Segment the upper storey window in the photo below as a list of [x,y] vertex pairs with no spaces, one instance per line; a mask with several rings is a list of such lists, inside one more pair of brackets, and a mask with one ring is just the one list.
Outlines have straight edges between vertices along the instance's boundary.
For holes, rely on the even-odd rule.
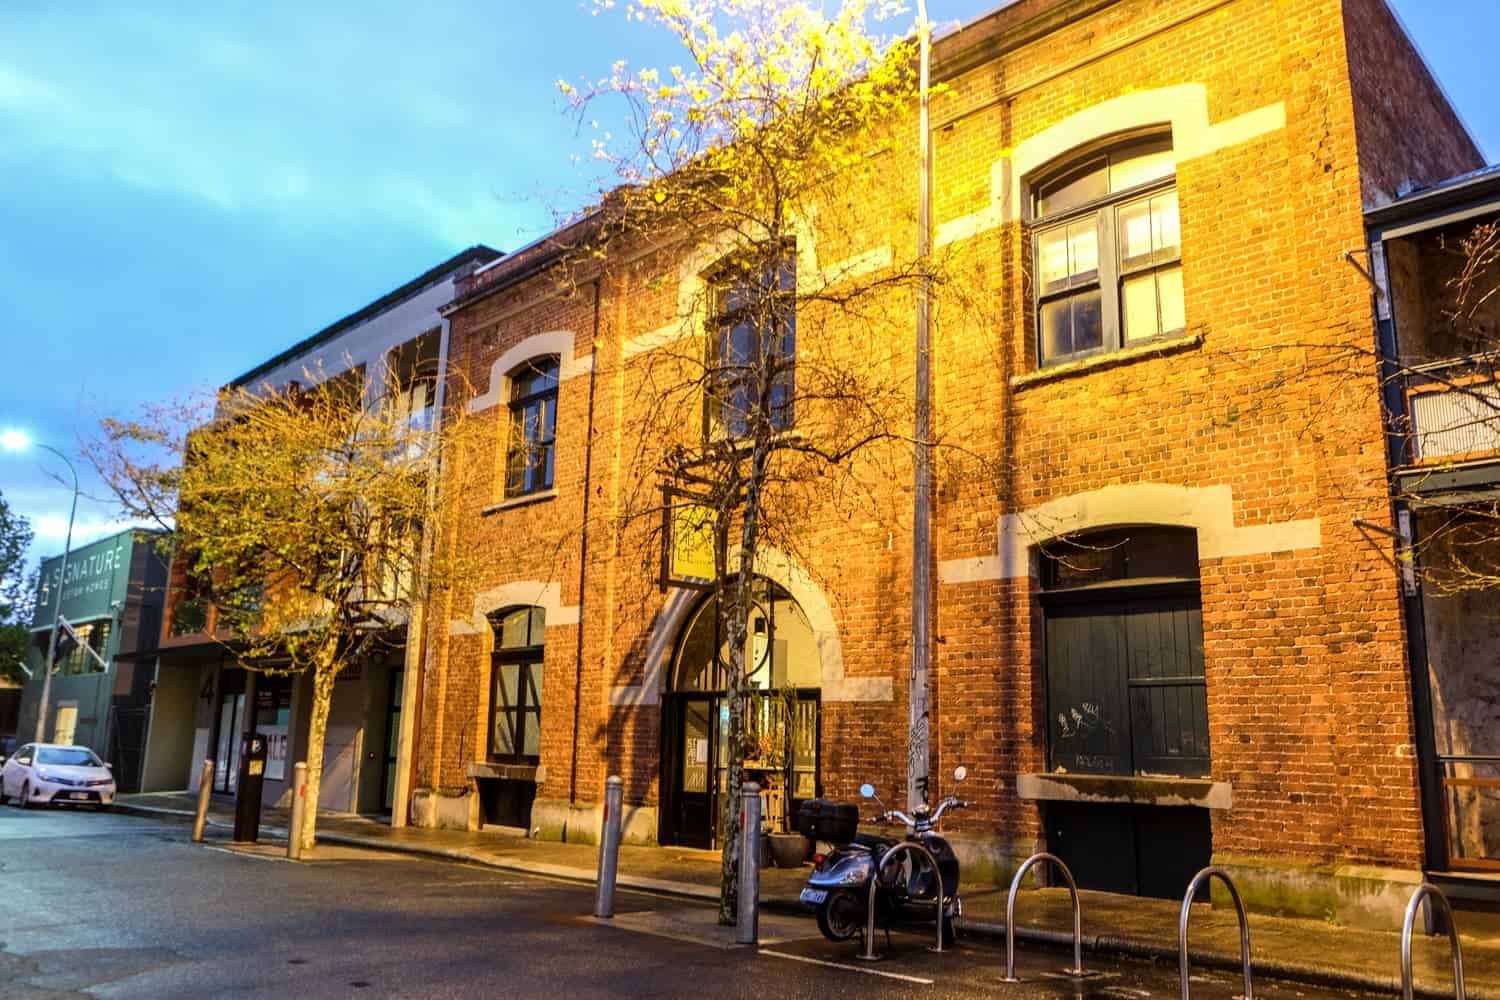
[[1169,139],[1134,141],[1081,159],[1045,176],[1032,190],[1033,244],[1039,359],[1045,365],[1112,351],[1185,330],[1179,218],[1172,149]]
[[[756,254],[754,261],[727,263],[711,282],[708,357],[707,431],[711,437],[741,438],[750,436],[763,409],[773,431],[785,431],[793,425],[796,343],[796,301],[795,250],[789,244],[774,254]],[[760,406],[764,386],[768,394],[765,407]]]
[[505,495],[508,499],[552,490],[554,475],[554,449],[559,371],[559,359],[555,356],[544,356],[526,362],[510,373],[510,425],[506,460]]

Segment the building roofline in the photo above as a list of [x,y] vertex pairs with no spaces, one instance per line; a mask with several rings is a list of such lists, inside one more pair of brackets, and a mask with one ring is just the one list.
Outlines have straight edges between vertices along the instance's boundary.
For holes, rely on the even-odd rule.
[[298,342],[229,382],[229,387],[241,387],[295,358],[332,339],[341,333],[387,310],[399,302],[417,293],[448,274],[472,262],[488,264],[504,256],[503,252],[479,243],[460,252],[365,306]]
[[1391,0],[1383,0],[1384,7],[1423,68],[1457,122],[1474,148],[1482,158],[1487,158],[1486,152],[1437,73]]
[[[169,533],[163,528],[133,527],[126,527],[110,534],[102,536],[90,542],[70,547],[69,552],[69,558],[88,548],[117,540],[120,536],[128,534],[141,534],[155,538],[164,536]],[[38,563],[39,567],[62,558],[63,553],[59,552],[53,555],[40,557]]]
[[1381,239],[1396,238],[1439,227],[1466,217],[1500,207],[1500,164],[1495,164],[1450,179],[1365,213],[1366,227]]
[[553,229],[515,251],[476,270],[470,276],[471,283],[468,288],[460,291],[450,303],[439,308],[439,314],[446,318],[479,301],[519,284],[552,266],[578,246],[581,239],[600,230],[605,222],[604,207],[594,207],[572,222]]

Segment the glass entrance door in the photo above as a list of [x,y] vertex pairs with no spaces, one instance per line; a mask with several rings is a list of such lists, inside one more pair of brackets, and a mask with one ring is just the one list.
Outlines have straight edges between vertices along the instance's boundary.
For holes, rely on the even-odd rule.
[[236,792],[240,751],[240,733],[245,705],[245,693],[225,692],[221,694],[219,710],[219,732],[214,777],[214,791],[232,793]]
[[385,744],[382,786],[382,812],[389,815],[393,812],[395,787],[398,763],[404,681],[404,668],[396,667],[390,671],[391,683],[385,731]]
[[719,712],[719,700],[710,698],[693,698],[680,701],[680,741],[677,749],[679,764],[679,781],[676,824],[679,844],[710,849],[715,841],[716,793],[725,779],[718,773],[723,752],[714,721]]

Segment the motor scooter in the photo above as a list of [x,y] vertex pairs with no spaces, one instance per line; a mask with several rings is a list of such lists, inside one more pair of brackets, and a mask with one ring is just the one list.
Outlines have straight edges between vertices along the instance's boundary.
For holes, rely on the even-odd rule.
[[[949,794],[934,809],[924,804],[911,815],[884,807],[871,784],[861,785],[861,796],[878,804],[884,812],[865,821],[871,823],[901,822],[908,828],[904,840],[923,846],[937,863],[937,873],[923,855],[909,851],[887,867],[880,864],[888,851],[904,839],[858,832],[858,806],[819,800],[804,801],[798,815],[799,831],[816,842],[829,842],[831,849],[815,857],[815,867],[799,897],[801,902],[816,911],[819,930],[828,940],[843,941],[863,933],[867,922],[870,892],[874,890],[877,922],[888,930],[893,923],[933,919],[934,879],[941,879],[943,936],[946,943],[955,939],[961,928],[963,907],[959,892],[960,864],[950,844],[935,828],[948,809],[966,808],[968,804]],[[953,775],[955,782],[963,782],[967,768],[957,767]]]

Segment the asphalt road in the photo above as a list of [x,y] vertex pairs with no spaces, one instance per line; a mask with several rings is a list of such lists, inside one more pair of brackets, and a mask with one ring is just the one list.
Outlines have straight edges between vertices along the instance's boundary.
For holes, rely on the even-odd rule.
[[[997,997],[1017,1000],[1175,1000],[1179,986],[1175,968],[1136,962],[1110,963],[1104,976],[1080,984],[1055,975],[1068,956],[1029,947],[1020,955],[1021,986],[1002,985],[1004,950],[972,942],[942,956],[928,953],[925,938],[896,934],[886,960],[868,965],[854,960],[857,945],[824,943],[810,920],[767,915],[760,950],[732,948],[709,907],[632,893],[621,893],[614,922],[593,921],[591,888],[464,865],[349,849],[323,848],[314,862],[295,864],[277,858],[274,850],[238,851],[221,842],[192,846],[184,824],[108,814],[24,811],[0,806],[0,998],[327,997],[590,997],[799,998]],[[1239,991],[1235,978],[1213,972],[1193,979],[1193,1000],[1228,1000]],[[1256,994],[1269,1000],[1318,999],[1342,994],[1296,986],[1257,983]]]

